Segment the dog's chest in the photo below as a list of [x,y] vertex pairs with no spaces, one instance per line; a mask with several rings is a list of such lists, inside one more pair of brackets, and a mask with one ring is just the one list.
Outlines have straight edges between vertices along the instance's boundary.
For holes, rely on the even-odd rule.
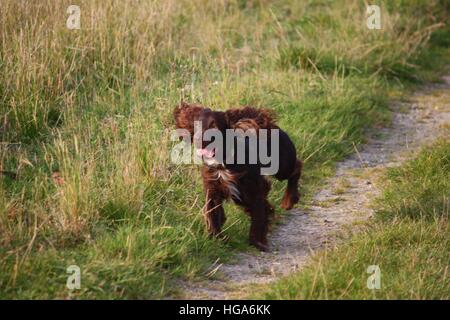
[[224,188],[230,196],[230,197],[234,199],[241,200],[241,196],[239,190],[237,186],[237,177],[227,170],[217,170],[217,178],[221,183]]

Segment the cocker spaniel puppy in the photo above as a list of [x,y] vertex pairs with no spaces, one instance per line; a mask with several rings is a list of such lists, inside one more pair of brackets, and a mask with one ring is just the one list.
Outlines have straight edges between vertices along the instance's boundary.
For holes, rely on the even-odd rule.
[[[225,200],[231,200],[243,209],[250,216],[251,222],[249,237],[250,244],[263,251],[268,251],[267,235],[274,209],[267,199],[271,184],[261,172],[269,165],[262,160],[259,152],[261,146],[265,146],[271,158],[278,157],[278,166],[276,171],[271,173],[277,180],[287,180],[287,187],[281,205],[284,209],[289,210],[300,200],[298,185],[302,169],[302,162],[297,158],[295,146],[287,134],[277,126],[274,115],[270,110],[250,107],[231,109],[224,112],[217,111],[195,104],[182,103],[174,109],[175,125],[177,129],[186,129],[190,134],[198,155],[202,156],[203,162],[202,175],[206,199],[204,214],[207,227],[210,234],[216,236],[221,236],[222,227],[226,219],[224,210],[222,205]],[[205,139],[205,133],[209,130],[214,130],[223,137],[220,141]],[[229,129],[241,132],[245,136],[235,135],[226,135]],[[201,126],[201,132],[194,132],[194,121],[198,121]],[[256,148],[252,149],[248,139],[253,137],[257,141]],[[239,151],[243,152],[244,162],[236,161],[239,156]],[[240,149],[235,145],[238,139],[243,142]],[[255,161],[248,161],[256,152]],[[263,136],[263,128],[267,134]]]

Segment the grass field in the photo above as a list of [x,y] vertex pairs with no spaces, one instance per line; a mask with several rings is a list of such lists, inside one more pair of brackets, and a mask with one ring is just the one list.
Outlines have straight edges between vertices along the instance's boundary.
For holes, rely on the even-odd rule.
[[[329,1],[210,1],[202,0],[130,1],[78,1],[81,11],[81,29],[72,31],[66,27],[68,1],[27,1],[5,0],[0,13],[0,170],[17,173],[0,175],[0,298],[159,298],[177,292],[176,280],[203,278],[213,261],[231,261],[235,252],[251,250],[247,243],[248,218],[233,206],[227,206],[226,234],[232,239],[226,243],[209,239],[205,233],[202,218],[203,196],[198,167],[170,163],[172,109],[181,99],[213,106],[218,109],[247,104],[272,108],[279,116],[279,124],[290,134],[305,165],[302,189],[305,204],[326,177],[333,173],[333,164],[353,152],[354,146],[364,142],[366,129],[389,124],[390,113],[387,101],[406,93],[413,85],[434,79],[448,59],[450,36],[446,13],[450,9],[447,1],[381,1],[382,30],[369,30],[366,26],[364,2],[351,0]],[[375,231],[373,237],[388,238],[398,232],[413,238],[425,230],[444,246],[445,231],[442,223],[404,220]],[[69,291],[66,287],[68,265],[78,265],[81,270],[81,290]],[[275,182],[271,199],[278,206],[282,197],[283,185]],[[436,288],[432,294],[424,293],[421,297],[449,297],[444,288]],[[386,217],[409,211],[385,207]],[[285,297],[285,293],[275,291],[266,297]],[[333,297],[328,288],[320,297]],[[399,256],[386,257],[395,263]],[[440,268],[442,260],[436,259],[436,268]]]
[[[449,199],[450,181],[450,146],[447,135],[432,146],[422,151],[418,158],[410,161],[402,167],[388,170],[386,175],[387,183],[383,196],[378,201],[378,211],[374,222],[367,225],[364,231],[352,237],[350,241],[337,249],[323,252],[315,256],[309,265],[301,272],[285,278],[271,285],[257,298],[274,299],[450,299],[449,263],[450,245]],[[376,265],[380,268],[381,278],[379,290],[367,290],[367,274],[366,270],[369,265]]]

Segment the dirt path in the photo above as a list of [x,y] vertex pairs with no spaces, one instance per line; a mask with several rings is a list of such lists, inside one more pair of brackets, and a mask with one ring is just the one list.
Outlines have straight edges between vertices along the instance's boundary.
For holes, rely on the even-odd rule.
[[337,234],[348,226],[369,219],[373,212],[369,202],[379,194],[376,178],[378,172],[387,167],[399,165],[421,146],[432,141],[438,136],[441,125],[450,125],[450,75],[442,78],[446,83],[430,85],[412,95],[409,101],[392,103],[393,122],[391,127],[378,130],[366,145],[359,147],[351,157],[337,164],[336,175],[327,181],[325,188],[315,195],[312,205],[305,211],[294,209],[289,212],[281,225],[277,226],[270,237],[272,252],[258,254],[240,253],[237,258],[238,264],[215,265],[210,268],[219,274],[223,280],[210,280],[199,282],[181,284],[184,290],[183,297],[189,299],[228,299],[239,291],[239,287],[254,283],[267,283],[302,267],[307,261],[312,252],[327,245],[335,246],[338,240]]

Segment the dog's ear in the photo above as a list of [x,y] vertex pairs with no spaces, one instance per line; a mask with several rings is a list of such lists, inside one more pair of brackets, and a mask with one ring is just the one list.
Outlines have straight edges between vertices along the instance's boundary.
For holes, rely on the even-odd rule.
[[183,123],[189,122],[190,125],[193,125],[193,121],[198,120],[199,117],[202,111],[206,109],[204,107],[200,105],[190,104],[185,102],[181,102],[180,104],[176,106],[173,112],[173,116],[176,123],[185,122]]
[[192,141],[194,134],[194,122],[199,120],[202,112],[205,108],[200,105],[190,104],[185,102],[181,102],[180,104],[176,106],[173,112],[173,116],[176,129],[184,129],[188,131],[191,136]]
[[246,131],[252,129],[258,131],[260,128],[256,121],[253,119],[247,118],[243,118],[245,119],[241,119],[234,124],[232,125],[232,129],[241,129],[244,131]]
[[258,115],[256,120],[258,124],[261,128],[267,128],[267,129],[276,127],[276,117],[273,111],[268,109],[260,108],[262,109],[258,109]]
[[254,119],[246,118],[244,118],[232,125],[232,129],[237,130],[242,130],[245,134],[249,134],[253,135],[258,136],[259,131],[260,127]]

